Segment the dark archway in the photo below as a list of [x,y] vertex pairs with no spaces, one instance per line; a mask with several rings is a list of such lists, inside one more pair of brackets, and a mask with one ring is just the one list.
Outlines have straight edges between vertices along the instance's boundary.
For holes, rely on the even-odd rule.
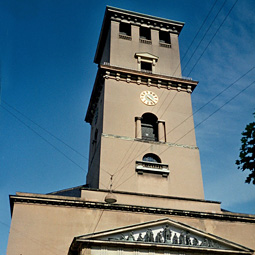
[[145,140],[158,141],[158,119],[154,114],[150,113],[145,113],[144,115],[143,113],[141,120],[142,138],[143,139]]

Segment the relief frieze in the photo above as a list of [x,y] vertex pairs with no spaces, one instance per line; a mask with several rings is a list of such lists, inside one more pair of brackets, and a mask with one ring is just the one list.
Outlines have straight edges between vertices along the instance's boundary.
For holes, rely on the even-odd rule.
[[156,230],[149,228],[145,230],[141,230],[141,232],[137,232],[135,233],[132,231],[128,233],[123,233],[118,236],[114,237],[108,237],[109,242],[110,241],[141,242],[148,243],[163,244],[181,246],[206,247],[207,248],[222,249],[221,245],[217,242],[213,240],[206,237],[200,237],[191,233],[187,231],[173,229],[168,225],[166,225],[161,228]]

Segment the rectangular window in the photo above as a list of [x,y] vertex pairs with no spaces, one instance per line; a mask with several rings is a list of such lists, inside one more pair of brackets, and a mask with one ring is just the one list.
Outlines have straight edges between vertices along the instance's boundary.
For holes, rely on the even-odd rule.
[[152,72],[152,63],[145,62],[141,61],[141,71],[150,72]]
[[121,22],[119,27],[119,31],[120,35],[131,36],[131,24]]
[[163,31],[159,31],[159,40],[160,46],[170,48],[171,46],[170,34],[167,32]]
[[140,27],[140,39],[145,40],[149,40],[150,42],[151,38],[151,32],[149,28],[144,27]]

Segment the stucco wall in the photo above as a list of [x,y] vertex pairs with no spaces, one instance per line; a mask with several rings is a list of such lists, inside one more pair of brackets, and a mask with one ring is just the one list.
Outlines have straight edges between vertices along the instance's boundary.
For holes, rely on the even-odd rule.
[[[168,217],[168,215],[161,215],[144,213],[94,209],[63,206],[46,205],[18,203],[14,206],[7,253],[9,255],[21,254],[25,255],[60,255],[67,254],[70,245],[74,237],[88,233],[120,227],[132,224],[135,224]],[[206,219],[175,216],[170,216],[171,219],[184,223],[199,229],[240,244],[255,250],[255,224],[233,221],[229,221]]]

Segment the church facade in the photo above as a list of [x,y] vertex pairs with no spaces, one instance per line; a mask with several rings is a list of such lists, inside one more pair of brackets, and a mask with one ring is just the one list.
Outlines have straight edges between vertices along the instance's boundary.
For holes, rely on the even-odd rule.
[[38,254],[42,255],[57,254],[79,255],[88,254],[255,254],[255,215],[233,213],[222,210],[219,202],[205,200],[204,195],[199,153],[196,142],[192,112],[191,95],[198,83],[190,78],[182,77],[180,62],[178,38],[184,23],[107,6],[94,61],[99,66],[85,120],[91,127],[89,166],[86,185],[47,194],[16,193],[10,196],[12,220],[7,251],[8,255],[20,254],[27,255]]

